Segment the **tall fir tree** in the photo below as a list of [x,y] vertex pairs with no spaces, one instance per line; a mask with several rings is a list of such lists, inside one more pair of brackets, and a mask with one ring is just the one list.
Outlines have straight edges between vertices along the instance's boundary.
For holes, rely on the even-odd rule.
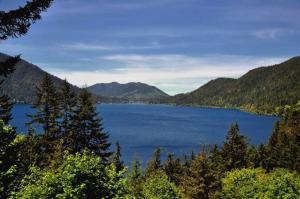
[[169,177],[170,181],[178,185],[180,184],[180,180],[183,174],[183,168],[181,164],[181,162],[179,158],[175,158],[174,160],[174,154],[168,154],[167,158],[164,163],[163,168],[163,169],[168,177]]
[[[13,106],[13,104],[8,96],[1,91],[2,95],[0,95],[0,120],[2,120],[7,125],[12,118],[12,114],[11,113]],[[2,82],[3,84],[5,78],[15,70],[15,65],[20,61],[20,57],[18,56],[14,57],[11,57],[4,61],[5,62],[0,62],[0,89],[1,87]]]
[[161,169],[162,168],[161,161],[161,150],[162,149],[158,148],[153,152],[151,159],[148,161],[147,166],[145,170],[145,176],[148,177],[155,172]]
[[142,198],[143,178],[143,171],[141,167],[141,164],[137,156],[135,155],[133,159],[130,173],[128,175],[128,182],[130,193],[130,194],[132,197],[133,198]]
[[36,125],[37,127],[42,126],[43,128],[42,145],[44,157],[44,162],[41,164],[47,164],[50,162],[56,145],[61,136],[60,132],[59,123],[60,114],[59,103],[58,95],[52,79],[47,73],[41,81],[39,86],[37,86],[36,100],[32,106],[36,111],[36,113],[32,115],[27,115],[32,119],[27,125]]
[[71,138],[73,145],[73,152],[82,152],[86,148],[90,150],[101,157],[103,162],[107,162],[109,158],[112,154],[109,150],[110,144],[108,141],[109,135],[104,130],[102,126],[102,121],[97,114],[95,105],[93,101],[92,96],[86,89],[82,89],[79,94],[78,99],[77,105],[74,116],[72,120],[72,134]]
[[112,161],[116,168],[116,172],[119,172],[123,170],[124,168],[124,164],[121,157],[121,147],[119,143],[120,142],[116,142],[115,149],[115,151],[112,158]]
[[209,196],[209,189],[210,185],[213,180],[213,177],[210,172],[207,157],[205,152],[203,152],[198,156],[197,156],[195,160],[194,159],[192,163],[188,173],[184,175],[181,182],[181,186],[183,190],[183,192],[186,198],[193,199],[207,199]]
[[245,168],[247,165],[247,145],[246,138],[240,134],[240,132],[239,127],[237,123],[233,124],[232,124],[229,130],[225,141],[223,145],[221,150],[221,154],[225,168],[228,172],[229,171],[236,168]]
[[72,86],[66,81],[68,80],[64,80],[63,84],[60,89],[59,94],[60,109],[61,115],[60,129],[62,136],[63,141],[62,146],[64,150],[69,150],[73,147],[72,138],[72,121],[74,117],[77,103],[77,98],[76,93],[72,90]]

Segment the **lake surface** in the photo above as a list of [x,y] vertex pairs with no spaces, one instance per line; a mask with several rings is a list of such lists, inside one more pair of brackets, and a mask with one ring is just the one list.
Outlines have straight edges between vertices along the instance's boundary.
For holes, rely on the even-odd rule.
[[[110,140],[112,143],[119,141],[122,148],[122,156],[124,161],[129,164],[135,154],[145,163],[149,158],[156,147],[162,147],[164,155],[171,151],[178,155],[189,153],[193,150],[198,152],[201,144],[221,144],[224,140],[230,125],[234,122],[238,122],[242,134],[248,137],[248,141],[252,144],[258,144],[266,142],[272,130],[274,122],[279,119],[277,117],[256,115],[235,110],[208,108],[182,107],[178,107],[166,105],[125,104],[102,104],[97,106],[97,110],[102,118],[105,129],[110,133]],[[26,115],[34,112],[29,105],[16,105],[13,110],[13,115],[14,119],[11,124],[18,128],[18,132],[26,132],[26,127],[24,124],[29,121]]]

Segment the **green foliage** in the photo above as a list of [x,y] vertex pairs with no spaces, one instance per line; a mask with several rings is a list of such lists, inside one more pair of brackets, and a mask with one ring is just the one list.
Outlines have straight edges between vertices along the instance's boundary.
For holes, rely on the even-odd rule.
[[41,165],[48,165],[54,153],[54,148],[57,143],[60,136],[60,131],[58,119],[60,118],[60,111],[58,94],[51,78],[49,75],[45,75],[39,86],[37,88],[37,97],[35,102],[32,107],[38,111],[34,114],[29,116],[32,120],[27,124],[31,125],[42,126],[44,132],[41,141],[43,150],[41,154],[42,158]]
[[236,168],[243,168],[247,166],[247,162],[246,158],[247,152],[247,145],[246,138],[240,134],[239,128],[237,123],[232,125],[231,126],[229,130],[225,141],[222,147],[221,151],[221,155],[223,159],[223,163],[226,170],[230,170]]
[[183,166],[182,168],[181,162],[179,158],[174,159],[174,154],[168,154],[168,156],[165,162],[164,161],[163,169],[166,174],[169,178],[171,182],[176,183],[174,184],[178,185],[180,184],[180,180],[183,174]]
[[195,160],[194,159],[186,175],[183,176],[181,183],[184,195],[188,198],[192,199],[196,199],[200,198],[205,199],[209,197],[209,191],[210,193],[209,187],[210,185],[213,181],[214,180],[212,175],[209,169],[208,161],[205,152],[203,152],[198,156],[197,156]]
[[169,100],[169,102],[181,105],[195,105],[215,107],[237,108],[256,113],[264,113],[273,114],[276,107],[281,107],[288,104],[295,104],[300,98],[300,57],[295,57],[277,65],[266,67],[261,67],[250,71],[238,79],[224,78],[220,78],[211,81],[194,91],[187,94],[176,95]]
[[148,176],[152,174],[152,173],[157,171],[161,169],[162,168],[161,161],[161,150],[162,149],[158,148],[153,152],[151,159],[148,161],[147,166],[145,170],[145,176]]
[[84,152],[83,154],[65,155],[63,162],[56,170],[42,170],[35,167],[31,168],[31,174],[25,177],[22,181],[19,191],[13,194],[13,198],[80,198],[105,198],[109,199],[118,198],[125,198],[127,193],[126,186],[126,179],[122,177],[125,171],[117,172],[116,173],[114,165],[106,166],[101,163],[101,158],[95,155]]
[[180,192],[174,183],[170,182],[167,175],[162,171],[158,171],[151,174],[146,180],[143,186],[143,197],[147,199],[178,199],[183,198]]
[[74,116],[71,123],[72,127],[72,136],[70,137],[73,148],[73,152],[82,152],[86,148],[92,151],[101,157],[103,162],[107,162],[109,157],[111,156],[111,152],[109,152],[110,143],[108,141],[109,136],[104,130],[102,126],[102,120],[98,116],[96,109],[95,104],[90,93],[86,89],[82,89],[79,94],[76,108],[74,112]]
[[116,142],[116,146],[114,154],[113,153],[112,161],[116,168],[116,170],[117,172],[123,170],[124,168],[124,164],[122,160],[121,159],[121,147],[119,143],[120,142]]
[[137,156],[135,156],[133,160],[130,173],[129,172],[127,176],[128,182],[128,186],[131,198],[141,198],[142,196],[143,180],[143,173],[140,162]]
[[0,11],[0,40],[4,40],[10,37],[18,37],[26,34],[28,31],[32,23],[33,23],[41,18],[41,12],[46,10],[51,4],[53,0],[34,0],[30,2],[29,2],[23,7],[19,7],[18,9],[9,11],[9,12]]
[[300,198],[300,176],[296,174],[283,169],[275,170],[268,174],[267,175],[263,169],[243,169],[239,170],[230,171],[223,180],[222,198],[235,199],[247,199],[254,198],[275,199],[279,199],[283,198],[288,199],[293,199]]
[[20,159],[23,157],[20,157],[20,150],[19,150],[21,145],[24,140],[24,136],[17,136],[15,129],[9,126],[5,126],[4,122],[0,120],[0,198],[5,198],[9,196],[11,191],[13,191],[16,187],[19,180],[23,177],[23,173],[20,167]]
[[268,144],[269,154],[268,162],[270,168],[281,167],[295,170],[300,172],[300,103],[295,104],[297,105],[287,106],[282,110],[282,120],[276,123]]

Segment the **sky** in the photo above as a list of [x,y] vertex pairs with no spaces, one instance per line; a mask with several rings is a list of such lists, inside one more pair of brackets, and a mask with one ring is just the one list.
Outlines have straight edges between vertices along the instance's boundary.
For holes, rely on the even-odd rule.
[[[300,0],[167,0],[54,0],[53,4],[43,16],[42,20],[34,24],[27,35],[20,38],[0,41],[0,52],[12,55],[22,54],[22,58],[61,78],[66,78],[70,82],[78,86],[87,86],[98,83],[121,82],[119,83],[142,82],[156,86],[171,95],[184,92],[190,92],[211,80],[220,77],[229,77],[238,78],[249,70],[257,67],[276,64],[294,56],[300,55]],[[0,0],[0,10],[8,11],[25,4],[25,0]]]

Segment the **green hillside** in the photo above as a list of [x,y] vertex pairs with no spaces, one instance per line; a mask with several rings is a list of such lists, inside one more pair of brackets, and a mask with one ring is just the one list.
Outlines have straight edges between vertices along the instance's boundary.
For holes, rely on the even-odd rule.
[[177,95],[170,99],[171,102],[181,105],[189,105],[212,106],[223,107],[238,108],[252,112],[263,113],[274,113],[275,108],[283,105],[296,103],[300,98],[300,57],[295,57],[280,64],[266,67],[257,68],[250,71],[238,79],[226,78],[219,78],[211,81],[194,91],[190,93]]

